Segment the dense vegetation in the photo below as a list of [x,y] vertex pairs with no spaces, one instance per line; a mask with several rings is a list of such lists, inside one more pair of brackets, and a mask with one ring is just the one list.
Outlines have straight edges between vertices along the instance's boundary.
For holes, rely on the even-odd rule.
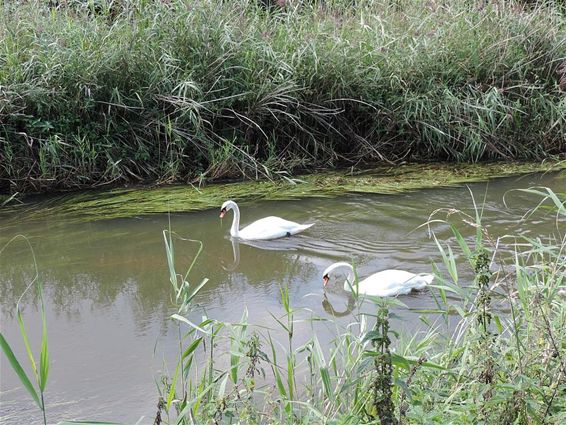
[[353,1],[287,2],[285,6],[266,7],[260,2],[249,0],[218,1],[71,0],[55,2],[41,1],[3,2],[0,15],[0,192],[95,186],[136,181],[167,182],[261,175],[274,171],[366,161],[427,160],[477,161],[491,159],[540,159],[566,150],[566,98],[562,91],[566,85],[566,26],[561,2],[514,2],[381,0]]

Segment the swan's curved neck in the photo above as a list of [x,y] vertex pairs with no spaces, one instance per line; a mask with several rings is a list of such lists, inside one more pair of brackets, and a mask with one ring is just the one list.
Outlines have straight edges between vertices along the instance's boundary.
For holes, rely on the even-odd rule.
[[234,215],[232,224],[230,232],[231,236],[236,237],[240,236],[239,235],[239,231],[240,213],[239,209],[236,203],[232,203],[232,208],[234,212]]
[[351,292],[351,288],[354,284],[354,270],[353,266],[349,263],[342,261],[333,264],[325,270],[324,275],[326,275],[335,269],[344,267],[349,269],[346,280],[344,284],[344,289],[349,292]]
[[348,292],[352,292],[352,288],[354,285],[354,270],[353,266],[349,263],[343,262],[339,263],[336,263],[339,265],[336,267],[343,267],[348,268],[348,273],[346,279],[344,283],[344,290]]

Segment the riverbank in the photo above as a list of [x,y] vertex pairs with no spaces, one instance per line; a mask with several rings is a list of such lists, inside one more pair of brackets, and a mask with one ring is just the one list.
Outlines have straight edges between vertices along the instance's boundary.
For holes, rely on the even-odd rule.
[[463,0],[446,3],[401,1],[355,5],[340,1],[267,11],[253,2],[238,0],[231,2],[98,2],[95,9],[69,2],[51,9],[48,2],[7,3],[0,10],[0,42],[6,47],[0,54],[0,193],[35,192],[141,183],[207,182],[224,178],[253,178],[273,176],[276,171],[294,172],[339,166],[396,162],[403,160],[474,162],[497,159],[539,160],[565,152],[566,102],[560,86],[566,78],[566,33],[563,10],[557,5],[530,6],[517,1],[481,6]]

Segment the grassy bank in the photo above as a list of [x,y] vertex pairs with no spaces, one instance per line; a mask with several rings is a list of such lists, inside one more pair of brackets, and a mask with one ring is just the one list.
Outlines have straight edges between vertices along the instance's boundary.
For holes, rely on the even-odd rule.
[[560,1],[534,5],[521,2],[431,1],[389,1],[357,2],[355,9],[348,1],[306,2],[268,11],[252,1],[111,1],[83,2],[76,0],[49,7],[49,2],[4,2],[0,14],[0,192],[39,191],[131,182],[168,182],[265,175],[274,170],[295,170],[362,162],[409,160],[481,161],[491,159],[539,159],[565,151],[566,98],[560,90],[560,78],[566,79],[566,31]]

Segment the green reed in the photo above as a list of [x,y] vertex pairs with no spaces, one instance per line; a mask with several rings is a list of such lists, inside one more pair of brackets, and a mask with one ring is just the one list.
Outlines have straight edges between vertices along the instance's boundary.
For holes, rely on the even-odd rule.
[[564,14],[559,2],[547,1],[526,6],[521,0],[500,2],[379,0],[358,2],[342,1],[287,2],[288,7],[266,10],[253,0],[223,2],[176,0],[166,2],[104,0],[47,2],[34,0],[29,2],[6,2],[0,9],[0,137],[0,191],[7,192],[114,185],[127,182],[202,182],[222,178],[256,178],[287,171],[378,161],[417,160],[476,161],[498,159],[541,159],[564,151],[566,104],[561,87],[566,79],[564,60],[566,53]]
[[[34,276],[22,293],[16,305],[16,317],[22,339],[35,382],[35,387],[22,365],[21,360],[15,355],[11,346],[0,331],[0,346],[12,369],[22,384],[42,413],[43,424],[47,425],[47,407],[45,399],[45,393],[48,381],[50,359],[48,342],[46,313],[44,301],[44,291],[33,247],[29,239],[23,235],[16,235],[0,248],[0,256],[11,245],[19,240],[23,240],[29,248],[33,260]],[[34,355],[23,317],[22,300],[35,286],[41,315],[42,336],[41,337],[39,359]],[[57,425],[124,425],[115,422],[87,421],[62,421]]]
[[[42,412],[43,418],[43,423],[47,425],[46,408],[44,395],[49,375],[49,354],[47,332],[47,325],[43,295],[43,286],[40,278],[34,251],[28,239],[22,235],[18,235],[13,238],[0,249],[0,254],[15,241],[21,239],[28,245],[33,258],[34,276],[18,300],[16,307],[16,316],[22,338],[37,387],[34,386],[3,334],[0,331],[0,345],[10,364],[22,384]],[[29,290],[34,287],[36,288],[40,306],[42,332],[39,359],[36,359],[32,350],[26,327],[24,323],[22,309],[20,305],[23,298]]]

